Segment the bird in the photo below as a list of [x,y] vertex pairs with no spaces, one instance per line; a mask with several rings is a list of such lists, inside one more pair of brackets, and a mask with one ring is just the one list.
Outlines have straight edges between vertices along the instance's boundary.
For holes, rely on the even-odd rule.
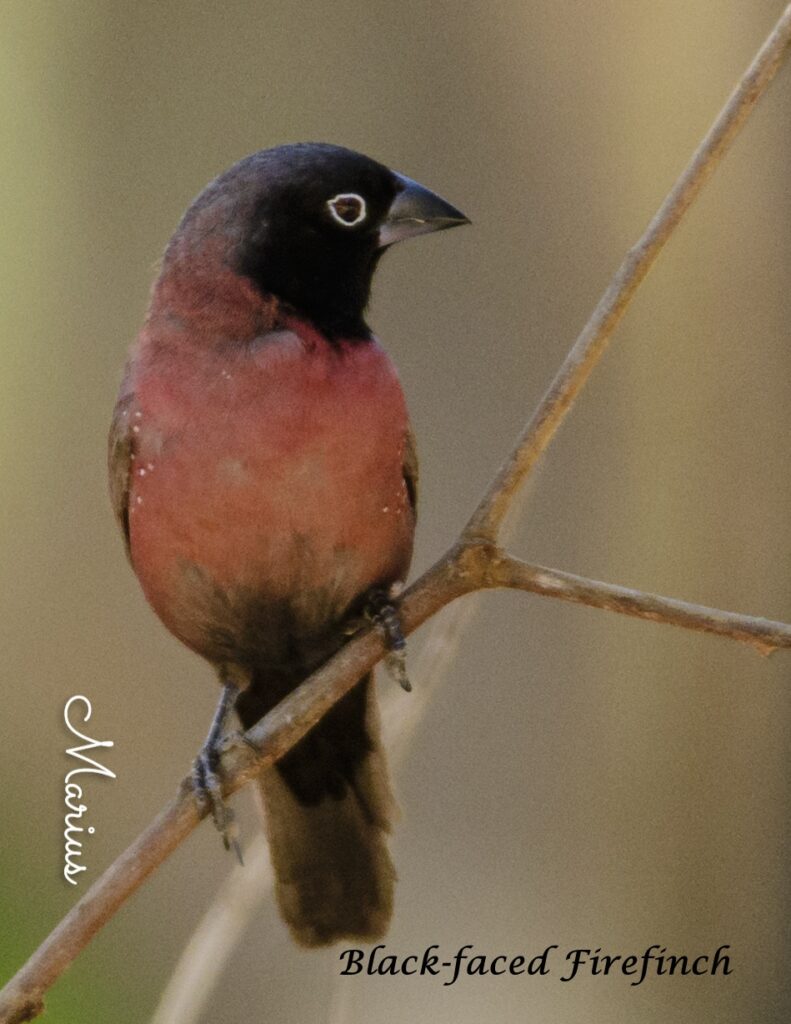
[[[145,320],[125,366],[109,435],[110,494],[131,565],[153,610],[170,632],[212,666],[222,687],[220,704],[195,768],[196,783],[228,845],[233,819],[219,797],[219,744],[234,712],[246,730],[343,646],[352,624],[374,609],[391,633],[399,632],[391,598],[406,577],[411,561],[416,518],[417,460],[406,404],[395,366],[365,321],[373,276],[383,252],[400,240],[469,223],[467,216],[428,188],[358,152],[328,143],[296,143],[264,149],[239,161],[209,184],[189,206],[164,251]],[[382,747],[370,672],[339,701],[303,739],[257,778],[281,915],[297,945],[321,948],[343,939],[376,940],[386,933],[392,914],[396,874],[387,844],[395,807]]]

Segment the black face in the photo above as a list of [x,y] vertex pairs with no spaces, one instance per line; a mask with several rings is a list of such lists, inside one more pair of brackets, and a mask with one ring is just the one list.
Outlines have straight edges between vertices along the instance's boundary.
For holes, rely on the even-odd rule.
[[248,158],[258,186],[238,249],[238,270],[253,280],[263,292],[277,296],[316,325],[328,337],[368,338],[370,333],[363,316],[368,301],[372,277],[382,250],[378,233],[396,195],[405,188],[400,177],[373,160],[343,148],[320,144],[301,144],[268,150]]
[[328,144],[296,144],[261,151],[239,162],[207,186],[187,210],[164,255],[163,274],[174,260],[207,266],[207,251],[253,281],[263,293],[277,297],[331,338],[365,339],[371,336],[364,317],[374,271],[383,249],[401,240],[470,222],[459,210],[425,187],[360,154]]

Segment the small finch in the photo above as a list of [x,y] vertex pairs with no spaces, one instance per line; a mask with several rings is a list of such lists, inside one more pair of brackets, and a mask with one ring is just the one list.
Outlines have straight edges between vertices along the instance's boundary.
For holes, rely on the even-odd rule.
[[[153,609],[171,632],[214,667],[224,692],[207,743],[196,763],[196,781],[228,843],[232,817],[219,798],[217,744],[233,708],[247,729],[341,647],[351,621],[377,606],[392,633],[394,617],[386,597],[409,571],[415,525],[417,463],[405,402],[395,368],[364,321],[373,274],[384,249],[402,239],[468,222],[460,212],[429,190],[361,154],[326,144],[298,144],[261,151],[241,161],[206,187],[188,209],[166,249],[143,329],[131,350],[113,419],[109,447],[111,495],[132,566]],[[297,943],[319,947],[343,938],[381,938],[391,919],[395,874],[387,847],[393,804],[381,745],[371,675],[359,682],[294,748],[259,778],[280,910]]]

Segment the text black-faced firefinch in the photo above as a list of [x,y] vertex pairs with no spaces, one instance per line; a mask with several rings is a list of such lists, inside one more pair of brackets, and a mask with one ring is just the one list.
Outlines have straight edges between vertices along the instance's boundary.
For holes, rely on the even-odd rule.
[[[233,703],[243,725],[248,728],[340,647],[345,624],[363,612],[371,596],[404,579],[410,563],[415,523],[416,459],[405,403],[394,367],[363,319],[373,274],[384,248],[401,239],[467,222],[460,212],[430,191],[361,154],[326,144],[300,144],[265,150],[244,159],[209,185],[191,205],[167,247],[142,331],[128,361],[110,433],[111,495],[134,569],[150,604],[171,632],[212,664],[225,688],[212,743]],[[291,933],[304,946],[324,945],[344,937],[372,939],[382,936],[391,916],[395,875],[386,844],[392,799],[380,744],[371,676],[366,677],[295,747],[260,778],[278,902]],[[211,742],[199,776],[210,792],[213,767]]]

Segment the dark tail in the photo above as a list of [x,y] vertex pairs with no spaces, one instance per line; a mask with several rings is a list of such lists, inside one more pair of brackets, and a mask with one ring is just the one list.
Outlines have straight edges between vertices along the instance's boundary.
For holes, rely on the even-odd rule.
[[309,947],[328,945],[345,937],[371,941],[382,937],[391,921],[395,873],[386,842],[394,809],[380,737],[380,730],[372,680],[370,674],[339,702],[305,738],[274,767],[262,773],[259,784],[276,883],[276,896],[283,916],[296,942]]

